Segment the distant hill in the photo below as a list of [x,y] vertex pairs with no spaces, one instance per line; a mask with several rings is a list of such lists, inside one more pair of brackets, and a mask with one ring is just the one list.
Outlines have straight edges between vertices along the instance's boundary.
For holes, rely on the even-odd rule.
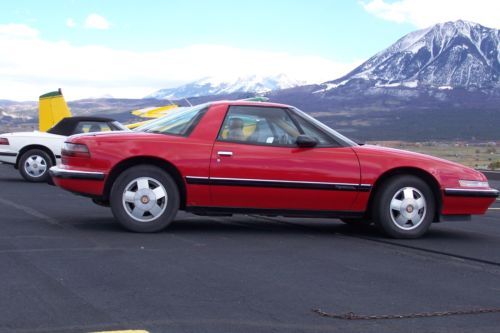
[[304,84],[304,83],[293,79],[284,74],[270,76],[251,75],[246,77],[241,77],[230,79],[223,79],[215,77],[208,77],[178,87],[166,89],[162,89],[146,97],[146,98],[167,99],[173,100],[194,97],[227,95],[237,93],[241,93],[264,94],[272,91],[294,87]]
[[[317,85],[303,85],[283,75],[272,77],[251,76],[230,81],[214,78],[207,78],[176,88],[159,90],[145,99],[118,99],[106,98],[81,100],[68,103],[74,114],[93,114],[110,116],[122,121],[137,121],[129,112],[144,107],[165,105],[168,99],[182,105],[186,105],[185,97],[193,104],[222,99],[239,99],[265,93],[272,101],[294,105],[318,118],[346,135],[359,140],[396,140],[415,141],[438,140],[500,140],[500,31],[469,22],[459,20],[440,24],[410,33],[375,55],[346,75]],[[37,102],[16,102],[0,100],[0,109],[4,112],[0,116],[0,128],[9,123],[33,123],[36,118]],[[7,116],[22,114],[32,119]]]

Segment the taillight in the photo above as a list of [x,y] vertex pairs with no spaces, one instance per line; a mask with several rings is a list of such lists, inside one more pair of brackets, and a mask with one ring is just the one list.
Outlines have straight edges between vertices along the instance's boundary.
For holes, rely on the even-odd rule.
[[9,140],[6,138],[0,138],[0,145],[9,145]]
[[77,144],[65,142],[62,149],[62,155],[72,157],[90,157],[90,153],[88,148],[86,145],[82,144]]

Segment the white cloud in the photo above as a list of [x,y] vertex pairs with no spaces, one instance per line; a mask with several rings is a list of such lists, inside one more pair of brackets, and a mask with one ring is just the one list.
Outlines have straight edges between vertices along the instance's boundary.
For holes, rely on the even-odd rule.
[[76,23],[72,18],[68,18],[66,21],[66,26],[70,28],[74,28],[76,25]]
[[364,9],[368,12],[383,19],[400,23],[410,23],[420,28],[424,28],[440,22],[453,21],[461,19],[478,23],[488,27],[496,28],[500,28],[500,21],[499,17],[500,9],[500,1],[496,0],[399,0],[390,2],[385,0],[369,0],[360,2]]
[[91,29],[105,30],[109,29],[111,25],[108,20],[104,17],[100,15],[93,13],[89,15],[88,15],[86,19],[84,24],[86,28]]
[[3,25],[0,25],[0,38],[16,39],[17,38],[34,38],[38,36],[38,31],[26,25],[22,24],[7,24]]
[[121,50],[100,46],[75,46],[65,41],[53,42],[39,38],[37,31],[27,26],[14,28],[0,25],[0,44],[3,48],[0,52],[0,99],[16,99],[35,100],[40,94],[61,87],[68,99],[73,99],[110,94],[116,97],[140,98],[158,89],[171,87],[187,82],[210,76],[231,78],[253,74],[260,75],[271,75],[285,73],[292,78],[313,83],[334,79],[352,69],[358,63],[339,63],[321,57],[308,55],[295,55],[283,52],[273,52],[249,49],[243,49],[220,45],[194,45],[182,48],[168,49],[157,52],[140,52]]

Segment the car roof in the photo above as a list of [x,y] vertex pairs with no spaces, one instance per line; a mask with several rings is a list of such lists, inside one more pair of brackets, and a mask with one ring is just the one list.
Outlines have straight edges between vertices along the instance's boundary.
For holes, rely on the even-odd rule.
[[267,102],[252,101],[238,100],[223,100],[219,101],[216,101],[208,103],[211,105],[220,105],[224,104],[224,105],[245,106],[250,106],[271,107],[288,108],[291,106],[286,104]]
[[60,121],[71,122],[75,122],[86,121],[105,122],[110,122],[115,121],[114,119],[105,117],[84,116],[83,116],[75,116],[71,117],[64,118]]
[[102,117],[80,116],[73,117],[68,117],[64,118],[46,132],[53,134],[68,136],[72,134],[77,124],[82,121],[97,122],[110,122],[114,121],[114,119]]

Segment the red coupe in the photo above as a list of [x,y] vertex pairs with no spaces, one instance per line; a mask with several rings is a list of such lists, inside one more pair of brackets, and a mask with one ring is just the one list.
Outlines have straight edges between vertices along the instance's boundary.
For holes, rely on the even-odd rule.
[[69,191],[92,197],[95,202],[110,205],[115,218],[127,229],[139,232],[153,232],[161,230],[171,223],[179,209],[198,214],[221,214],[244,213],[300,217],[327,217],[338,218],[347,223],[374,223],[390,236],[400,238],[414,238],[424,235],[432,222],[470,218],[470,214],[484,214],[500,192],[491,188],[482,173],[452,162],[420,154],[368,145],[359,145],[294,107],[281,104],[224,100],[177,111],[142,127],[139,132],[103,133],[71,136],[66,142],[62,151],[62,164],[50,169],[55,184]]

